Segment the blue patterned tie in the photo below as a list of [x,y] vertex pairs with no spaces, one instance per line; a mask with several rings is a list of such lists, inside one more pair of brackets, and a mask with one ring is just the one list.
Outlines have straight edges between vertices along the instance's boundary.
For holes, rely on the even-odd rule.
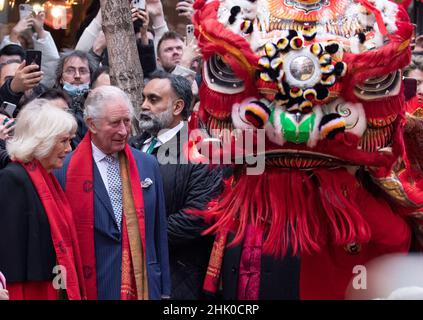
[[119,230],[121,229],[122,211],[122,190],[120,173],[119,164],[118,160],[112,156],[106,156],[105,158],[108,164],[107,171],[107,179],[109,190],[109,195],[110,199],[113,209],[115,217]]

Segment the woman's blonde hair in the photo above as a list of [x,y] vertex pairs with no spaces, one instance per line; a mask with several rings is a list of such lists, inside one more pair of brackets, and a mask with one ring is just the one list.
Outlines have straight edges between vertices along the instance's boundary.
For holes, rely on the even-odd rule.
[[10,157],[14,160],[19,160],[24,162],[28,162],[34,159],[42,159],[47,157],[50,153],[57,141],[58,136],[71,133],[72,134],[76,131],[77,125],[76,121],[73,115],[55,106],[49,101],[45,99],[35,99],[26,105],[20,112],[16,120],[16,124],[13,138],[8,141],[6,147]]

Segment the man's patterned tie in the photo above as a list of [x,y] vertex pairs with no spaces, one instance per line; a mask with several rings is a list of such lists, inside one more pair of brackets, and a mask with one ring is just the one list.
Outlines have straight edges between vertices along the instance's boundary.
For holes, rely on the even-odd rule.
[[119,164],[118,160],[112,156],[106,156],[105,158],[108,164],[107,171],[107,180],[109,188],[109,195],[110,199],[113,209],[115,217],[119,230],[121,229],[122,213],[122,190],[120,173]]

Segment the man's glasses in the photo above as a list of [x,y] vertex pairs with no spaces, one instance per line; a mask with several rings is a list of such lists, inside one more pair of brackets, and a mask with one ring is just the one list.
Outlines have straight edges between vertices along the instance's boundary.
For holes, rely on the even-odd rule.
[[77,69],[72,67],[68,68],[64,71],[64,74],[71,76],[75,76],[75,75],[78,70],[79,75],[84,76],[84,75],[88,75],[90,72],[89,70],[85,68],[81,68]]

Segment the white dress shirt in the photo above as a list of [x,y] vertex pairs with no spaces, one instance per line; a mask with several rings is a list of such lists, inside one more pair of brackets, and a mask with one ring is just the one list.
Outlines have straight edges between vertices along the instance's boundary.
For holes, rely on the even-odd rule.
[[[164,131],[157,136],[157,142],[154,147],[154,149],[159,147],[172,139],[181,129],[184,125],[184,121],[182,121],[176,126],[168,130]],[[144,141],[144,142],[143,146],[141,150],[145,153],[147,151],[150,145],[152,138],[153,137],[151,137]]]
[[[108,193],[109,193],[109,188],[107,178],[107,172],[108,164],[105,158],[107,155],[104,153],[91,141],[92,147],[93,157],[99,171],[104,184]],[[116,153],[112,155],[113,157],[117,158],[117,154]]]

